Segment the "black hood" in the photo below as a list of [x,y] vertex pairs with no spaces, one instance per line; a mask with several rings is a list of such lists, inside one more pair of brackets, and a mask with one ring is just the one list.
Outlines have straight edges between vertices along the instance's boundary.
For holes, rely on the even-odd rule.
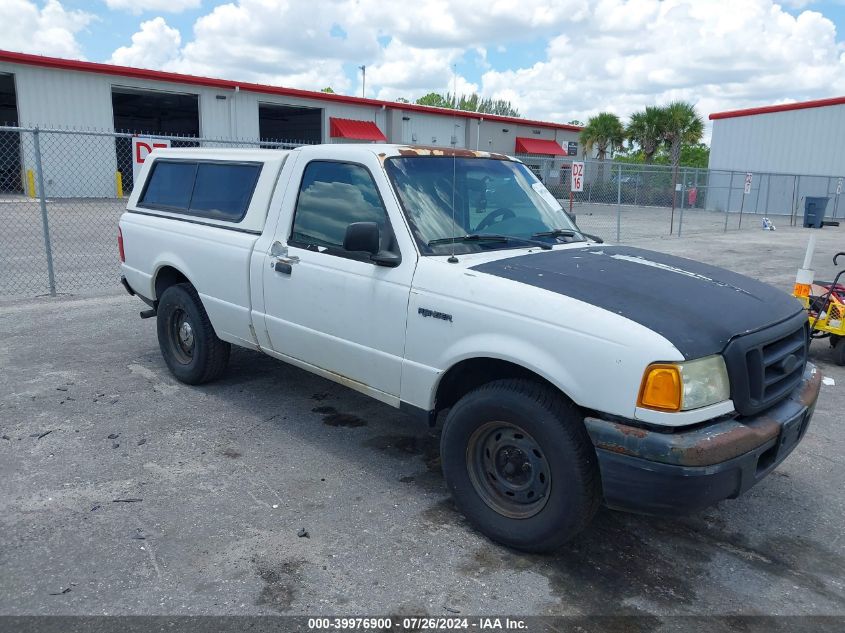
[[481,264],[471,270],[512,280],[583,301],[618,314],[642,325],[666,338],[688,359],[719,353],[733,337],[762,329],[796,315],[803,307],[793,297],[769,285],[727,270],[687,259],[636,248],[604,245],[594,247],[531,253]]

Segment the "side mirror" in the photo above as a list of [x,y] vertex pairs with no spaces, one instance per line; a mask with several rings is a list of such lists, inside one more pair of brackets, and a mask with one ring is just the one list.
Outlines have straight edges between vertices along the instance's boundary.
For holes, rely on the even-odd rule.
[[356,222],[348,225],[346,231],[343,244],[344,250],[355,252],[365,252],[370,254],[370,260],[377,265],[389,267],[396,267],[402,262],[399,254],[389,251],[380,251],[380,238],[378,225],[374,222]]
[[348,251],[361,251],[369,253],[373,255],[379,252],[380,241],[378,225],[374,222],[356,222],[348,225],[346,231],[343,244],[344,249]]

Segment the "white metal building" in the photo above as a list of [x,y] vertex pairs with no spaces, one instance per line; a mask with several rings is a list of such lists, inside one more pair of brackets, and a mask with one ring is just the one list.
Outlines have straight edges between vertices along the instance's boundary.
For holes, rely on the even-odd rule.
[[[444,109],[166,72],[0,51],[0,125],[199,137],[205,139],[286,141],[299,143],[379,141],[476,149],[507,153],[578,156],[578,126]],[[111,182],[107,175],[127,171],[119,143],[131,140],[95,137],[97,164],[87,161],[68,161],[66,148],[41,147],[44,165],[63,172],[57,182],[66,183],[61,191],[58,184],[48,185],[48,194],[56,196],[89,195],[112,195],[106,192],[92,192],[90,186],[75,192],[72,183]],[[26,171],[27,153],[22,148],[18,165],[0,165],[5,172]]]
[[713,123],[709,165],[711,172],[707,198],[707,208],[732,211],[739,208],[746,171],[754,175],[750,202],[754,201],[755,207],[768,213],[787,213],[800,206],[807,196],[834,196],[838,179],[845,176],[845,97],[827,99],[714,113],[709,116]]

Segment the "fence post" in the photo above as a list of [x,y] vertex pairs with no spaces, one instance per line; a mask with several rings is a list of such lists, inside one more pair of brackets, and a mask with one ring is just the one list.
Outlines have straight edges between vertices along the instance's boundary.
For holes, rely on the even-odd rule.
[[728,189],[727,201],[725,207],[725,219],[723,232],[726,233],[728,225],[728,216],[731,198],[732,194],[734,173],[732,170]]
[[621,162],[618,166],[617,181],[617,206],[616,229],[616,241],[617,243],[621,241],[621,194],[622,172],[622,165]]
[[46,202],[46,190],[45,192],[40,145],[40,135],[39,128],[35,127],[32,133],[37,185],[42,219],[43,234],[47,264],[50,296],[56,296],[54,269],[52,250]]
[[686,180],[685,179],[683,184],[682,184],[680,213],[679,218],[678,235],[679,239],[682,235],[682,227],[684,215],[684,211],[685,207],[684,200],[686,192],[685,187]]

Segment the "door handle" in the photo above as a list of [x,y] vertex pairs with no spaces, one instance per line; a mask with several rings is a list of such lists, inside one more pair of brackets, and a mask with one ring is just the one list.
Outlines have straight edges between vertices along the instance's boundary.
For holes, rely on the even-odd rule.
[[274,271],[278,273],[289,275],[292,273],[292,264],[278,260],[274,262],[273,267]]
[[288,275],[292,274],[292,265],[299,262],[299,256],[286,256],[277,256],[271,265],[275,272]]

